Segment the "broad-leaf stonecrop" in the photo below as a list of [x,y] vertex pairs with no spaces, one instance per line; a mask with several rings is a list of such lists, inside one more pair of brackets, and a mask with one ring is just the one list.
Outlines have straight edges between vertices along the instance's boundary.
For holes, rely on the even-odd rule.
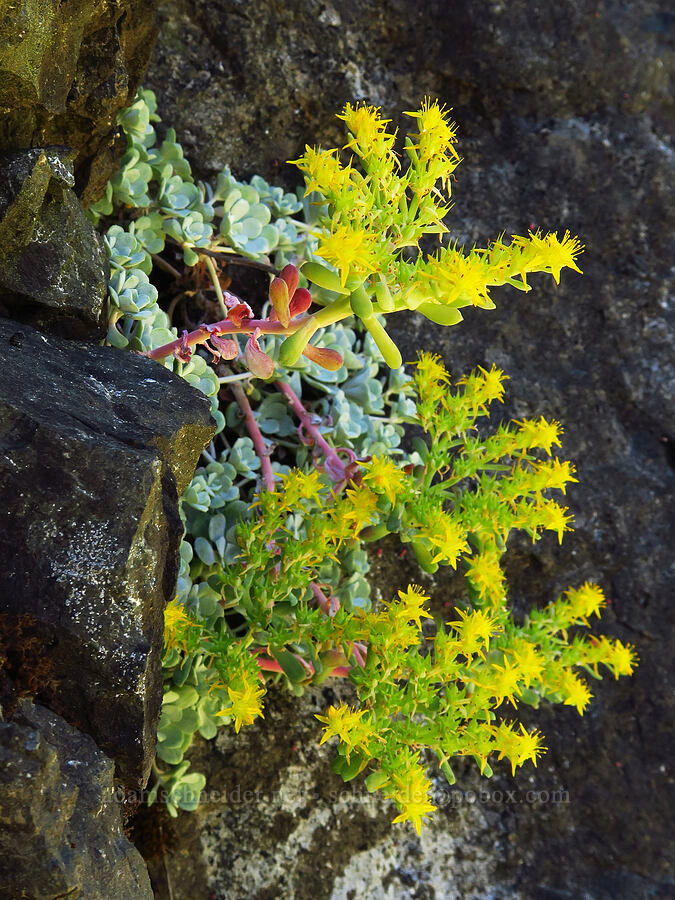
[[[563,428],[545,417],[487,426],[491,405],[503,399],[505,375],[493,365],[453,381],[440,358],[421,349],[411,377],[387,329],[388,315],[416,312],[443,326],[459,324],[465,307],[494,308],[490,290],[505,284],[527,292],[529,274],[573,268],[583,248],[568,232],[503,236],[468,252],[446,238],[452,174],[459,163],[456,130],[445,107],[429,99],[409,115],[414,125],[398,155],[396,134],[373,106],[347,104],[341,115],[348,137],[343,149],[308,148],[296,162],[307,187],[291,195],[257,177],[240,183],[224,168],[214,186],[195,182],[173,130],[155,147],[156,102],[151,92],[141,90],[133,106],[119,117],[129,144],[121,168],[91,214],[96,221],[122,206],[125,211],[105,233],[111,269],[108,343],[142,353],[169,366],[210,397],[219,432],[180,502],[185,529],[177,596],[165,612],[165,690],[151,800],[161,795],[172,815],[197,807],[206,779],[185,758],[196,734],[210,740],[227,723],[237,732],[263,717],[268,682],[281,680],[294,695],[334,677],[350,680],[354,696],[316,716],[323,728],[322,743],[337,739],[333,768],[346,782],[364,771],[368,790],[381,790],[399,808],[394,822],[412,821],[418,832],[434,808],[425,767],[429,750],[451,784],[453,759],[470,756],[488,778],[495,763],[535,764],[545,750],[543,735],[517,721],[519,703],[537,706],[542,699],[573,706],[582,715],[591,699],[588,677],[630,675],[637,661],[632,647],[588,631],[605,602],[600,586],[586,581],[516,621],[509,605],[503,558],[512,531],[525,531],[535,542],[548,530],[561,541],[573,518],[559,500],[575,477],[574,465],[555,456]],[[392,533],[411,548],[424,573],[448,565],[464,574],[464,587],[442,604],[450,614],[433,616],[426,592],[414,583],[381,600],[370,598],[368,548]],[[208,294],[220,317],[178,334],[171,317],[176,304],[161,298],[151,279],[157,266]],[[268,301],[260,311],[227,290],[222,276],[229,262],[269,271]],[[409,454],[400,447],[406,424],[422,429]],[[439,242],[434,253],[419,248],[430,234]]]

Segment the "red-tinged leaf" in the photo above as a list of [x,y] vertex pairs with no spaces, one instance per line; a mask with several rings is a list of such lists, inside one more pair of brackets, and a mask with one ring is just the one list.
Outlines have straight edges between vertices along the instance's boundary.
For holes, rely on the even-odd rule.
[[298,288],[294,293],[289,305],[289,313],[291,318],[307,311],[312,303],[312,297],[310,291],[305,288]]
[[183,330],[182,333],[179,346],[174,352],[174,354],[181,362],[185,363],[189,362],[193,353],[192,347],[188,344],[188,334],[187,330]]
[[336,371],[342,367],[344,361],[340,353],[335,350],[327,348],[317,347],[308,343],[302,352],[308,358],[321,367],[330,371]]
[[299,271],[297,267],[291,264],[287,264],[281,271],[281,278],[287,283],[289,299],[292,299],[298,286],[299,276]]
[[242,322],[255,317],[251,308],[246,302],[240,302],[228,310],[228,317],[236,327],[240,327],[244,323]]
[[270,282],[269,293],[270,300],[281,324],[284,328],[287,327],[290,321],[289,302],[289,289],[285,279],[276,277]]
[[239,350],[239,346],[236,340],[216,336],[212,336],[210,342],[221,357],[226,360],[231,360],[237,357]]
[[272,377],[274,370],[274,362],[260,347],[257,339],[261,332],[257,327],[254,332],[246,343],[245,352],[246,363],[251,373],[258,377],[266,379]]

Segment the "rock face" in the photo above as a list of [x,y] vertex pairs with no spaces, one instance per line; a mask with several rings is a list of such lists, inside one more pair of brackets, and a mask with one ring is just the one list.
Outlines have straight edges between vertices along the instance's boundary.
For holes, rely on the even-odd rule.
[[100,239],[94,230],[72,188],[74,184],[72,164],[76,152],[66,148],[48,147],[0,155],[0,312],[15,319],[74,338],[101,339],[105,332],[104,312],[107,293],[108,262]]
[[60,717],[41,707],[23,700],[12,722],[0,721],[0,848],[0,897],[10,900],[54,900],[58,897],[72,896],[97,900],[152,900],[153,895],[146,868],[140,855],[123,834],[120,809],[113,781],[114,764],[96,746],[92,740],[66,724]]
[[[662,626],[672,618],[673,423],[666,418],[675,397],[672,307],[669,292],[673,223],[672,13],[664,2],[476,3],[337,2],[308,0],[291,5],[175,0],[162,4],[160,40],[145,84],[155,90],[164,124],[175,126],[196,172],[205,177],[227,162],[239,177],[258,172],[293,186],[298,176],[276,161],[297,158],[305,143],[345,143],[333,114],[346,100],[368,99],[396,121],[427,93],[454,107],[464,161],[456,173],[450,226],[459,243],[483,245],[502,231],[523,234],[529,226],[569,229],[586,244],[581,277],[567,271],[558,289],[542,275],[529,295],[495,291],[496,311],[468,311],[464,323],[447,331],[403,314],[393,330],[408,361],[419,347],[442,353],[454,374],[495,361],[510,376],[505,416],[548,415],[567,426],[561,456],[577,463],[579,483],[567,492],[577,529],[559,549],[556,540],[514,544],[506,558],[513,601],[521,609],[553,599],[569,585],[597,579],[612,600],[599,628],[636,646],[641,661],[634,678],[593,684],[595,699],[582,719],[570,708],[540,708],[526,719],[544,732],[549,751],[538,767],[480,782],[469,766],[422,839],[390,825],[389,814],[361,789],[357,800],[340,801],[341,782],[326,770],[329,756],[313,749],[321,730],[307,724],[317,707],[309,697],[274,716],[271,703],[264,721],[198,750],[194,767],[208,774],[207,790],[247,788],[255,793],[179,818],[174,838],[176,848],[174,884],[181,878],[181,865],[221,900],[246,894],[252,898],[467,897],[666,897],[675,891],[671,821],[673,688],[672,653]],[[376,578],[383,591],[423,576],[393,557]],[[440,580],[428,588],[444,600],[453,594]]]
[[177,508],[178,495],[189,482],[200,452],[213,435],[208,399],[157,363],[121,351],[48,337],[28,327],[0,319],[0,491],[4,500],[0,521],[0,641],[10,659],[10,678],[22,670],[16,647],[38,646],[45,676],[36,696],[89,736],[118,764],[117,774],[130,788],[144,787],[152,759],[161,698],[162,612],[175,587],[181,526]]
[[277,172],[293,187],[298,183],[297,171],[284,165],[285,160],[297,158],[306,143],[333,147],[346,142],[334,114],[348,101],[363,99],[383,107],[386,115],[398,120],[402,110],[416,109],[425,93],[440,98],[454,108],[464,148],[468,137],[499,131],[509,111],[526,118],[596,116],[613,107],[627,117],[649,113],[667,129],[673,110],[671,49],[673,20],[668,3],[641,0],[628,6],[591,0],[569,0],[535,9],[525,2],[459,0],[449,8],[445,0],[429,0],[415,9],[405,0],[305,0],[292,4],[249,4],[241,0],[166,0],[160,4],[160,36],[144,85],[156,91],[163,122],[174,127],[197,174],[210,175],[226,162],[239,178],[257,172],[271,179]]
[[124,146],[119,144],[115,127],[116,113],[131,102],[146,67],[155,36],[156,0],[69,0],[68,4],[57,0],[0,0],[0,150],[24,149],[51,144],[62,144],[77,148],[75,167],[78,191],[86,203],[98,199]]

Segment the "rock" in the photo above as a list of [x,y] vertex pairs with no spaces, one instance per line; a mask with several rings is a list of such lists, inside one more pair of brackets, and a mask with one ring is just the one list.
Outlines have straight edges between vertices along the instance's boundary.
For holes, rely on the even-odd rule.
[[72,164],[75,152],[66,148],[48,147],[0,155],[0,312],[17,320],[73,338],[101,339],[106,331],[105,314],[108,262],[101,240],[94,230],[72,188],[74,183]]
[[119,139],[115,121],[117,112],[131,102],[145,70],[156,34],[156,0],[78,0],[65,4],[57,0],[20,0],[13,2],[0,1],[0,150],[26,149],[47,144],[62,144],[77,148],[75,167],[77,190],[86,205],[98,199],[126,144]]
[[[672,302],[669,293],[673,225],[672,176],[672,13],[665,3],[641,1],[624,6],[567,0],[551,5],[515,2],[408,3],[304,1],[289,6],[174,0],[162,6],[162,31],[146,84],[155,90],[164,126],[174,126],[197,175],[205,178],[227,162],[238,177],[259,174],[294,187],[298,175],[277,162],[298,157],[305,143],[344,144],[334,113],[344,102],[367,98],[400,125],[426,92],[453,107],[464,161],[457,172],[449,224],[458,243],[483,245],[501,231],[523,234],[532,225],[578,233],[587,250],[580,261],[584,276],[565,271],[559,288],[543,275],[532,279],[532,294],[495,290],[496,311],[469,310],[460,326],[447,330],[403,314],[391,322],[406,361],[420,348],[441,353],[455,375],[492,360],[510,375],[505,417],[545,414],[566,424],[561,457],[576,461],[579,483],[567,492],[578,530],[562,543],[515,541],[506,558],[513,602],[521,609],[555,598],[567,586],[595,578],[612,600],[598,629],[636,645],[641,662],[633,678],[593,683],[595,698],[582,719],[571,708],[545,706],[522,717],[545,733],[548,756],[511,778],[507,767],[495,766],[495,780],[480,780],[469,764],[422,838],[390,824],[390,812],[356,785],[357,799],[340,800],[342,787],[315,746],[321,731],[306,724],[317,707],[308,696],[273,715],[279,699],[270,700],[265,721],[195,748],[193,768],[208,773],[207,790],[251,790],[245,803],[228,798],[174,824],[173,846],[190,851],[172,856],[174,882],[201,866],[202,883],[221,900],[247,889],[247,896],[326,900],[352,896],[629,898],[670,896],[674,889],[672,820],[673,694],[672,652],[663,625],[672,618],[673,425],[666,419],[675,397]],[[393,553],[374,578],[385,594],[408,580],[422,582],[441,599],[453,597],[446,582],[431,583]]]
[[181,530],[177,496],[189,482],[200,452],[213,435],[208,399],[159,364],[131,353],[48,337],[28,327],[0,319],[0,449],[0,489],[4,504],[0,518],[0,615],[0,643],[10,661],[10,676],[24,671],[18,650],[40,647],[45,674],[36,696],[94,740],[118,765],[117,775],[131,788],[145,785],[152,759],[162,693],[161,662],[164,607],[175,591]]
[[153,896],[146,867],[139,853],[127,839],[122,829],[121,807],[113,781],[114,765],[96,746],[92,739],[72,728],[58,716],[44,708],[22,700],[13,721],[0,721],[0,897],[10,900],[55,900],[66,895],[94,900],[108,900],[112,895],[118,900],[152,900]]
[[173,126],[197,175],[206,178],[228,163],[237,177],[259,174],[283,179],[289,187],[298,184],[298,171],[283,164],[298,157],[306,143],[335,147],[345,143],[343,130],[333,115],[348,101],[363,100],[383,107],[386,116],[406,125],[400,112],[417,108],[424,94],[441,97],[454,111],[462,139],[500,127],[500,119],[512,110],[523,116],[587,116],[613,107],[628,115],[653,114],[667,130],[674,111],[672,90],[672,16],[666,3],[642,0],[625,9],[601,8],[595,0],[567,0],[535,9],[525,2],[455,2],[450,11],[445,0],[430,0],[414,8],[405,0],[305,0],[292,4],[249,4],[236,0],[165,0],[160,7],[160,35],[144,84],[156,92],[165,126]]

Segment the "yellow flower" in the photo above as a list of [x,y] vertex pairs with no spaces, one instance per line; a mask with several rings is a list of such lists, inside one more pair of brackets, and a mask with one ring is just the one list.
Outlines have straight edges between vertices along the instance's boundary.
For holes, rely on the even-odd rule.
[[[568,267],[582,274],[575,261],[575,257],[582,253],[584,248],[577,237],[572,237],[569,231],[565,231],[563,239],[559,240],[556,233],[550,233],[544,236],[538,231],[529,235],[529,241],[536,251],[536,256],[532,266],[551,273],[557,285],[559,284],[561,268]],[[514,242],[524,242],[528,239],[514,237]]]
[[407,821],[412,821],[418,834],[421,835],[422,819],[437,809],[425,795],[424,799],[411,799],[399,801],[399,808],[402,808],[402,812],[392,820],[393,824],[401,823]]
[[321,745],[334,736],[338,736],[345,746],[345,756],[348,761],[350,750],[364,742],[370,735],[372,730],[369,722],[362,722],[361,720],[366,711],[354,709],[345,704],[341,703],[339,707],[330,706],[325,716],[315,715],[318,720],[324,724],[324,732],[320,741]]
[[303,156],[296,160],[288,160],[295,165],[305,174],[307,192],[317,190],[326,195],[340,197],[349,189],[351,182],[351,169],[349,165],[344,168],[337,156],[337,149],[326,150],[321,148],[313,148],[307,145]]
[[505,576],[499,563],[500,555],[496,550],[491,552],[483,552],[471,558],[467,570],[467,577],[478,593],[480,599],[488,597],[497,602],[504,596],[504,584]]
[[461,618],[447,624],[461,637],[461,652],[467,657],[476,653],[489,649],[489,643],[491,635],[497,628],[496,620],[488,613],[483,610],[470,610],[464,611],[457,608],[454,610]]
[[448,246],[437,255],[429,258],[423,266],[418,266],[418,274],[428,281],[436,299],[445,305],[452,306],[459,301],[465,300],[476,306],[487,308],[494,308],[494,304],[489,296],[488,286],[490,275],[488,263],[478,253],[470,253],[467,257],[454,246]]
[[565,698],[563,704],[575,707],[581,716],[593,696],[585,682],[577,677],[571,670],[565,670],[563,673],[559,690]]
[[429,792],[432,784],[426,777],[423,770],[419,764],[417,755],[411,758],[408,754],[407,763],[408,767],[397,773],[392,777],[397,787],[393,793],[393,799],[402,812],[393,820],[393,824],[408,821],[412,821],[418,834],[421,834],[422,818],[428,815],[437,809],[429,800]]
[[455,569],[460,554],[468,551],[468,545],[464,536],[464,529],[453,519],[447,514],[439,510],[436,516],[429,515],[426,521],[420,525],[420,537],[438,550],[432,557],[432,562],[437,563],[444,560]]
[[507,378],[502,370],[498,369],[493,362],[490,370],[486,370],[481,366],[477,366],[482,374],[483,387],[482,394],[486,395],[485,398],[488,402],[496,399],[503,403],[504,388],[503,383]]
[[602,637],[601,642],[605,657],[601,659],[613,672],[616,680],[621,675],[631,675],[638,661],[638,658],[634,648],[629,644],[624,645],[618,639],[612,643],[607,637]]
[[450,382],[449,374],[442,362],[440,355],[421,351],[416,365],[416,369],[415,380],[419,387],[429,384],[434,384],[438,382],[445,383]]
[[391,120],[381,118],[378,107],[370,106],[363,104],[352,105],[347,103],[342,113],[336,117],[344,121],[353,138],[345,145],[345,149],[354,148],[360,156],[366,158],[373,154],[381,157],[389,151],[393,145],[396,135],[387,131],[386,126]]
[[394,602],[388,605],[388,610],[394,614],[396,619],[400,619],[406,622],[414,621],[419,628],[421,628],[421,618],[434,618],[423,608],[423,604],[430,599],[419,586],[410,584],[405,592],[398,590],[398,596],[401,602]]
[[562,427],[560,423],[554,420],[549,423],[542,415],[539,421],[531,420],[516,421],[513,423],[519,426],[519,431],[516,437],[518,446],[523,449],[543,448],[550,456],[552,445],[561,446],[560,439],[562,432]]
[[566,601],[571,615],[573,619],[583,619],[587,624],[587,618],[592,615],[600,616],[600,609],[606,605],[604,595],[600,587],[587,581],[579,589],[567,591],[565,595]]
[[186,612],[184,606],[175,599],[166,606],[164,613],[164,623],[165,627],[164,640],[165,649],[170,650],[176,647],[180,647],[185,649],[189,629],[194,628],[200,629],[199,624],[190,618]]
[[579,481],[574,477],[575,467],[568,461],[563,461],[561,463],[557,457],[549,462],[539,462],[534,465],[534,473],[542,479],[544,489],[559,489],[565,495],[567,483],[575,482]]
[[332,510],[344,521],[354,526],[358,530],[370,524],[377,505],[377,496],[368,486],[362,486],[358,488],[348,488],[345,493],[345,501],[339,507],[335,505]]
[[494,664],[483,682],[477,682],[495,697],[494,707],[498,707],[506,697],[515,707],[514,695],[522,678],[520,669],[516,661],[507,661],[502,665]]
[[513,657],[514,664],[516,665],[526,686],[528,686],[533,681],[539,680],[543,670],[545,660],[537,651],[536,647],[528,641],[524,639],[517,639],[507,650]]
[[266,692],[262,688],[256,689],[246,684],[242,690],[228,688],[228,694],[231,702],[231,706],[220,711],[215,715],[235,718],[235,732],[238,733],[242,725],[248,725],[252,724],[256,716],[264,717],[259,699]]
[[377,237],[362,228],[340,225],[328,234],[322,236],[318,252],[327,261],[335,265],[340,273],[341,284],[344,286],[347,278],[352,270],[365,277],[376,270],[378,266],[375,251]]
[[573,521],[573,515],[566,515],[568,507],[562,507],[553,500],[545,500],[533,508],[533,520],[536,524],[536,527],[542,527],[546,529],[557,533],[559,542],[562,543],[563,532],[573,530],[570,523]]
[[284,500],[287,507],[294,510],[302,499],[312,500],[321,505],[321,493],[322,487],[320,475],[317,471],[306,473],[299,469],[295,469],[283,476]]
[[440,106],[439,101],[425,97],[418,111],[408,111],[404,114],[418,121],[418,132],[409,134],[416,139],[422,161],[428,160],[434,157],[441,157],[448,153],[459,162],[459,156],[452,145],[457,141],[456,125],[448,120],[450,110],[444,106]]
[[405,487],[405,477],[403,471],[389,459],[385,457],[379,458],[375,455],[371,462],[366,464],[367,474],[363,476],[363,482],[372,486],[375,491],[385,493],[390,502],[394,504],[396,498]]
[[496,748],[499,752],[498,760],[508,757],[512,765],[512,774],[515,774],[515,768],[530,759],[536,767],[538,757],[547,749],[541,744],[542,736],[538,731],[527,732],[522,724],[520,724],[521,734],[514,730],[513,724],[501,722],[495,730]]

